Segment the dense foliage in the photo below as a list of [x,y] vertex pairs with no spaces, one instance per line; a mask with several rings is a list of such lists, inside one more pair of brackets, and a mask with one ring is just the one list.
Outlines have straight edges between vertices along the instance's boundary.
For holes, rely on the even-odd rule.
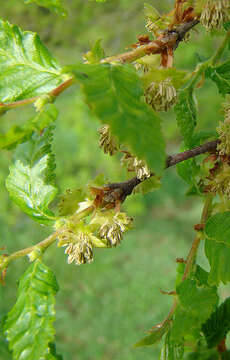
[[[154,326],[144,338],[136,343],[136,347],[151,345],[163,340],[160,359],[227,359],[229,355],[225,342],[229,329],[229,297],[222,303],[218,293],[218,287],[230,281],[229,255],[230,195],[230,104],[228,96],[230,92],[230,63],[229,59],[230,41],[229,0],[177,0],[173,9],[163,16],[150,4],[145,4],[145,15],[146,27],[150,34],[139,36],[137,42],[131,46],[131,50],[120,54],[106,57],[101,40],[97,40],[90,50],[83,57],[83,63],[61,66],[35,33],[23,30],[2,19],[0,23],[0,67],[1,71],[0,110],[3,119],[10,110],[24,107],[33,103],[35,111],[33,116],[22,123],[6,127],[0,136],[0,148],[14,154],[5,183],[11,200],[34,221],[50,228],[51,235],[36,244],[8,254],[2,249],[0,264],[2,287],[7,283],[7,271],[16,259],[27,256],[31,264],[19,281],[18,295],[15,304],[9,312],[1,316],[1,336],[7,343],[13,359],[60,359],[54,344],[55,296],[58,290],[55,273],[43,263],[43,254],[57,240],[57,247],[65,247],[67,262],[82,265],[93,261],[96,248],[110,249],[119,246],[124,234],[133,227],[134,219],[121,209],[127,197],[136,193],[145,194],[159,189],[161,178],[165,169],[177,164],[178,175],[188,184],[187,194],[202,199],[204,204],[200,222],[194,226],[196,235],[186,259],[177,258],[177,277],[174,291],[164,292],[175,300],[169,313],[162,322]],[[90,180],[80,188],[67,189],[63,195],[57,197],[58,189],[55,183],[55,154],[52,145],[58,111],[54,103],[64,91],[79,84],[84,100],[90,109],[90,113],[102,123],[99,129],[99,146],[107,155],[120,157],[121,164],[134,177],[122,182],[111,183],[102,174]],[[188,41],[189,32],[200,23],[205,38],[208,32],[220,32],[221,40],[210,57],[200,57],[196,69],[181,70],[174,66],[174,53],[182,41]],[[196,97],[196,90],[204,86],[205,81],[212,81],[223,98],[222,112],[223,116],[216,129],[211,125],[209,131],[200,123]],[[161,113],[174,110],[182,141],[180,154],[167,156]],[[60,0],[26,1],[32,2],[66,17],[66,12]],[[203,241],[210,271],[205,270],[197,259],[197,252]],[[89,146],[86,138],[84,146]]]

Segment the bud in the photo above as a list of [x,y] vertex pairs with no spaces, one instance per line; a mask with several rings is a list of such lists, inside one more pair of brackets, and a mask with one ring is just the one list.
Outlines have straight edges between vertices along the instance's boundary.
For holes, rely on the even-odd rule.
[[124,151],[125,154],[121,160],[121,164],[126,166],[128,171],[133,172],[135,172],[138,179],[143,180],[144,180],[150,177],[151,176],[151,172],[148,168],[146,162],[142,160],[140,160],[127,151]]
[[218,135],[219,133],[220,144],[218,144],[217,149],[218,150],[220,155],[230,155],[230,101],[229,103],[225,103],[223,106],[225,114],[225,116],[224,120],[219,126],[217,129]]
[[176,90],[172,84],[171,79],[170,80],[169,78],[164,80],[159,83],[155,82],[152,82],[145,91],[145,96],[147,104],[151,105],[154,110],[159,111],[168,111],[177,101],[177,94]]
[[29,259],[30,262],[32,262],[38,258],[42,255],[42,251],[41,248],[38,247],[36,248],[27,255]]
[[43,94],[45,95],[41,95],[34,103],[35,108],[37,112],[40,112],[46,104],[51,103],[54,101],[55,97],[55,96],[48,94]]
[[201,24],[205,27],[207,31],[210,31],[214,29],[220,29],[224,23],[228,21],[228,13],[227,11],[230,7],[229,1],[227,0],[208,0],[205,4],[205,5],[201,13],[200,20]]
[[111,133],[109,125],[105,125],[100,128],[99,129],[98,131],[100,135],[99,144],[99,145],[102,149],[103,147],[104,153],[107,153],[112,156],[113,155],[118,151],[119,147],[117,140]]

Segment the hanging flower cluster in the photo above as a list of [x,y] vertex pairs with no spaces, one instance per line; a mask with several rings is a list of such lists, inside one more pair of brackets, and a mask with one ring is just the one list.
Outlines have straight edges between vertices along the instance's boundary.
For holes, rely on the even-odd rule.
[[220,155],[230,155],[230,102],[223,104],[225,115],[224,121],[221,123],[217,129],[217,131],[219,135],[220,143],[217,148],[219,152]]
[[117,139],[111,133],[109,125],[103,125],[98,131],[100,135],[99,144],[99,146],[103,149],[104,153],[107,153],[112,156],[113,155],[118,151],[119,147]]
[[210,31],[214,29],[220,29],[224,23],[228,21],[228,10],[230,6],[229,0],[208,0],[205,4],[205,5],[201,13],[200,20],[201,24],[205,27],[207,31]]
[[107,212],[98,212],[90,224],[95,224],[99,225],[98,234],[101,239],[106,242],[109,247],[115,247],[120,244],[124,233],[131,228],[132,224],[132,219],[122,212],[116,212],[114,210]]
[[157,82],[153,82],[149,85],[145,91],[145,96],[147,104],[151,105],[154,110],[159,111],[168,111],[177,101],[177,94],[176,90],[173,85],[171,79],[168,78],[158,83]]
[[126,166],[128,171],[133,172],[135,172],[138,179],[143,180],[148,178],[151,176],[151,172],[148,167],[145,161],[141,160],[140,160],[129,152],[127,151],[123,151],[124,155],[122,159],[121,160],[121,164]]

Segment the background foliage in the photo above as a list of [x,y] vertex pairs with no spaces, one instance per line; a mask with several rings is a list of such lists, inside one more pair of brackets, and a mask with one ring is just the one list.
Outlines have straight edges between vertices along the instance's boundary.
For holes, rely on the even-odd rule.
[[[129,214],[137,216],[135,228],[126,236],[122,246],[105,253],[101,251],[97,253],[93,264],[80,267],[67,265],[63,251],[51,248],[45,256],[50,266],[56,272],[58,282],[62,290],[57,296],[57,352],[62,354],[65,360],[118,359],[134,360],[139,359],[158,359],[159,351],[156,347],[134,349],[133,344],[142,336],[143,330],[160,321],[171,305],[171,297],[160,294],[159,288],[169,290],[174,286],[175,272],[175,258],[186,256],[194,234],[191,226],[198,221],[200,212],[199,199],[183,198],[186,186],[173,169],[168,169],[163,180],[163,185],[159,192],[142,197],[137,195],[126,202]],[[63,63],[73,63],[90,48],[89,38],[92,43],[99,38],[103,38],[103,45],[108,55],[116,52],[136,41],[136,34],[145,33],[142,11],[144,0],[125,0],[109,1],[103,4],[89,1],[71,0],[67,1],[69,17],[65,18],[53,15],[47,10],[32,4],[28,6],[17,0],[12,0],[1,4],[1,17],[26,29],[38,32],[44,42]],[[78,93],[68,90],[57,100],[56,104],[60,113],[55,134],[55,143],[57,184],[62,192],[67,188],[77,187],[103,171],[112,182],[125,177],[125,170],[123,174],[116,158],[109,159],[98,147],[96,130],[99,125],[97,120],[93,119]],[[9,253],[14,250],[42,240],[46,234],[46,230],[35,224],[10,201],[6,189],[1,193],[0,208],[0,243],[7,244]],[[213,51],[213,46],[218,43],[218,36],[214,36],[214,44],[210,35],[200,36],[199,31],[192,34],[193,40],[187,45],[183,42],[176,52],[176,66],[182,69],[193,69],[199,60],[208,57]],[[200,112],[200,126],[214,130],[221,115],[218,110],[221,99],[214,84],[208,81],[199,92]],[[11,266],[7,275],[7,287],[0,287],[1,305],[0,311],[6,312],[14,304],[16,290],[15,271],[18,277],[27,267],[25,259]],[[163,130],[168,142],[168,153],[178,152],[177,144],[180,140],[175,122],[175,116],[170,112],[164,116]],[[32,110],[29,108],[17,113],[17,119],[13,110],[4,117],[1,127],[5,131],[9,123],[20,124],[24,117],[29,118]],[[11,156],[10,152],[4,151],[0,159],[0,186],[3,190]],[[12,359],[4,343],[0,345],[0,360]],[[159,10],[167,10],[171,1],[162,0],[158,6]],[[230,295],[230,288],[226,287],[221,294],[224,298]],[[146,278],[150,285],[146,288]]]

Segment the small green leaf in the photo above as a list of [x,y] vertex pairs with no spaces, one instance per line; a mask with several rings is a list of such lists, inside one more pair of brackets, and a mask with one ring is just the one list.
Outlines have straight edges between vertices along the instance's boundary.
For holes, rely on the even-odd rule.
[[214,81],[217,86],[220,93],[221,94],[225,95],[226,94],[230,94],[230,60],[229,60],[224,63],[218,66],[214,67],[208,67],[205,73],[207,77]]
[[65,16],[66,16],[66,11],[63,6],[61,0],[24,0],[24,1],[26,4],[35,3],[39,6],[47,8],[52,11],[60,15]]
[[30,138],[34,131],[41,131],[55,121],[57,117],[58,112],[54,104],[47,104],[42,110],[42,111],[37,114],[31,119],[20,126],[13,125],[8,132],[3,135],[0,135],[0,149],[11,149],[21,143],[26,141]]
[[208,259],[210,266],[210,272],[209,276],[208,281],[210,285],[219,285],[220,282],[223,282],[225,284],[230,281],[230,246],[223,243],[207,239],[206,238],[205,245],[205,253]]
[[9,343],[9,347],[12,351],[14,360],[27,360],[44,359],[47,353],[48,344],[54,340],[54,332],[53,323],[55,319],[55,311],[54,307],[55,303],[55,296],[58,290],[58,287],[55,276],[51,270],[39,260],[36,260],[27,270],[21,278],[19,283],[18,296],[16,303],[8,314],[4,322],[4,332]]
[[110,64],[90,65],[67,66],[67,70],[73,72],[77,79],[82,85],[86,100],[94,114],[100,119],[102,123],[110,125],[111,133],[118,138],[120,144],[124,144],[130,147],[131,152],[141,159],[146,160],[149,167],[157,172],[162,172],[165,166],[165,144],[161,130],[161,120],[143,100],[143,91],[140,80],[135,69],[132,65],[114,65]]
[[171,338],[175,343],[180,344],[186,336],[191,335],[197,337],[199,333],[201,325],[208,319],[216,305],[218,301],[217,291],[215,287],[197,286],[196,280],[185,279],[177,288],[177,292],[179,300],[179,305],[176,310],[172,327],[171,334]]
[[61,73],[61,68],[55,59],[51,55],[47,49],[42,43],[39,37],[34,33],[26,31],[25,32],[16,26],[0,20],[0,101],[5,102],[11,102],[37,96],[49,92],[62,83],[66,79],[66,75]]
[[185,145],[189,148],[191,147],[191,141],[195,127],[196,127],[197,111],[196,107],[192,88],[188,88],[179,92],[178,101],[174,108],[175,114],[176,112],[177,123],[184,140]]
[[195,280],[186,279],[178,286],[177,291],[179,298],[181,306],[187,311],[188,311],[192,314],[199,315],[199,320],[201,323],[208,318],[213,308],[216,304],[218,300],[217,291],[216,293],[216,288],[208,287],[198,287]]
[[221,340],[225,338],[227,334],[230,330],[230,298],[227,298],[211,315],[211,317],[203,324],[202,329],[206,339],[208,347],[210,348],[215,347],[219,344]]
[[102,49],[101,43],[102,39],[98,39],[93,46],[90,51],[89,51],[85,54],[84,54],[83,58],[88,61],[86,62],[90,64],[96,64],[101,62],[99,61],[105,57],[105,53],[103,47]]
[[163,323],[156,326],[148,332],[151,334],[145,337],[135,344],[135,347],[139,347],[152,345],[161,340],[164,334],[169,331],[170,325],[169,321],[167,321]]
[[182,162],[176,165],[178,174],[187,184],[192,185],[196,185],[196,177],[199,172],[199,167],[196,163],[195,159],[189,159],[187,160]]
[[10,168],[10,173],[6,181],[6,186],[13,201],[27,214],[35,220],[43,224],[52,224],[55,219],[53,214],[48,207],[50,203],[54,198],[57,192],[57,188],[53,186],[55,162],[54,164],[54,157],[51,151],[52,129],[48,128],[42,135],[34,134],[28,142],[19,145],[16,152],[15,157],[17,159]]
[[218,213],[210,217],[207,222],[205,228],[205,233],[208,238],[225,244],[229,246],[230,246],[230,212],[224,212],[222,213]]

